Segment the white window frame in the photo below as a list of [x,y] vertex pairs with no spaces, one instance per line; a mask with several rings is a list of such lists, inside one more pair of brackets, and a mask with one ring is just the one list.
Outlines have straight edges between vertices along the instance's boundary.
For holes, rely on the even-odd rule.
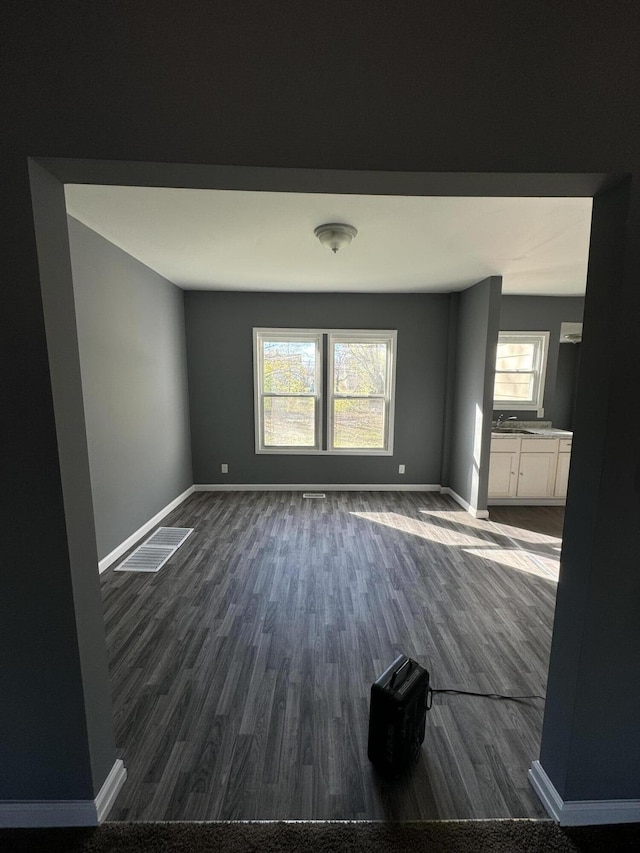
[[[255,448],[255,454],[300,455],[350,455],[393,456],[397,330],[369,330],[276,328],[254,327],[253,332]],[[342,396],[350,397],[355,395],[333,395],[333,342],[384,342],[387,346],[387,359],[386,386],[384,395],[361,395],[366,399],[370,397],[383,398],[385,402],[385,446],[381,449],[355,448],[333,448],[333,435],[332,422],[333,400]],[[262,344],[263,340],[284,341],[314,341],[316,346],[316,386],[314,394],[276,394],[263,391],[263,349]],[[276,396],[313,396],[315,400],[315,421],[316,443],[315,447],[285,446],[265,446],[264,441],[264,414],[263,399]],[[324,447],[325,427],[323,420],[323,397],[325,386],[325,367],[326,371],[327,405],[326,410],[326,448]],[[324,362],[324,343],[326,337],[327,347],[326,366]]]
[[[378,331],[372,330],[335,330],[328,333],[328,381],[327,404],[327,447],[329,452],[338,455],[392,455],[395,399],[395,373],[397,338],[397,331],[393,330]],[[382,394],[361,395],[336,393],[334,389],[334,343],[383,343],[387,348],[387,361],[385,374],[386,386]],[[382,399],[384,403],[384,438],[383,447],[379,449],[369,448],[334,448],[334,421],[333,417],[334,401],[339,399]]]
[[[254,405],[256,453],[277,453],[304,454],[321,452],[322,438],[322,430],[321,426],[323,377],[322,364],[322,331],[306,329],[279,329],[253,328],[254,356]],[[315,344],[316,355],[315,368],[315,391],[306,393],[281,393],[265,392],[263,388],[264,367],[263,348],[262,344],[263,340],[282,341],[311,342]],[[264,444],[264,411],[263,400],[268,397],[312,397],[315,401],[315,416],[314,420],[315,440],[314,446],[268,446]]]
[[[536,347],[534,368],[530,371],[510,371],[516,373],[532,374],[534,379],[533,386],[533,393],[531,399],[527,401],[515,400],[493,400],[493,409],[504,409],[514,411],[536,411],[540,418],[544,415],[543,406],[550,335],[550,331],[500,331],[498,337],[498,343],[533,343]],[[504,373],[509,371],[497,371],[497,360],[495,373]]]

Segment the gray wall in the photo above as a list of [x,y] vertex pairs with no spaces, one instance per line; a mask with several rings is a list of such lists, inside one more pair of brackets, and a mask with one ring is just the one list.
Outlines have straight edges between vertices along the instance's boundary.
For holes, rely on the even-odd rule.
[[577,385],[580,360],[581,344],[560,343],[558,356],[555,392],[553,406],[553,421],[556,426],[564,429],[573,430]]
[[457,322],[455,360],[450,366],[450,372],[453,367],[450,460],[448,485],[475,510],[487,510],[488,465],[490,441],[493,381],[502,279],[498,277],[491,277],[464,291],[453,296],[457,304]]
[[183,297],[183,291],[75,219],[68,218],[81,370],[98,553],[100,560],[192,484]]
[[[274,483],[373,483],[439,483],[442,448],[444,392],[447,350],[448,295],[405,294],[399,295],[190,292],[185,295],[194,478],[196,483],[263,484]],[[398,329],[394,456],[255,455],[252,327]],[[222,461],[229,465],[229,475],[219,473]],[[398,463],[406,464],[406,474],[398,474]]]
[[[624,186],[595,199],[581,361],[576,400],[575,425],[564,534],[541,749],[541,763],[565,800],[640,798],[640,746],[638,712],[640,705],[640,622],[637,617],[640,598],[637,521],[640,510],[640,468],[636,457],[629,458],[629,444],[622,436],[619,425],[630,421],[628,377],[638,370],[637,325],[640,314],[640,296],[636,281],[625,282],[618,249],[625,239],[627,200]],[[631,216],[632,227],[638,228],[638,208]],[[627,305],[628,317],[617,309],[622,302]]]
[[[86,753],[95,735],[83,733],[99,719],[105,704],[78,660],[101,617],[99,594],[71,595],[80,513],[71,512],[62,488],[69,463],[64,441],[78,437],[52,403],[62,372],[73,377],[73,365],[53,368],[45,337],[42,296],[52,252],[37,251],[27,157],[48,155],[66,158],[67,167],[47,165],[52,183],[123,181],[112,161],[130,161],[132,180],[189,186],[187,171],[202,185],[224,187],[225,170],[180,169],[179,164],[269,165],[293,170],[280,175],[279,187],[320,192],[415,192],[425,171],[442,180],[429,194],[470,194],[469,175],[478,176],[488,194],[571,195],[595,187],[583,174],[629,175],[630,214],[611,228],[611,211],[595,205],[569,498],[542,751],[542,763],[562,795],[568,798],[640,798],[638,727],[640,623],[637,617],[640,582],[637,570],[640,448],[620,440],[620,424],[640,421],[640,401],[628,395],[627,376],[640,374],[637,328],[640,311],[640,98],[640,66],[637,55],[640,4],[578,4],[580,26],[566,4],[521,4],[516,14],[506,14],[503,0],[457,5],[447,0],[410,4],[405,15],[389,15],[386,4],[341,3],[338,20],[311,4],[293,4],[289,14],[275,17],[269,3],[199,4],[183,11],[160,0],[149,17],[128,4],[115,10],[107,4],[53,4],[9,3],[3,15],[7,78],[0,170],[2,174],[3,287],[0,296],[1,387],[10,395],[10,414],[0,419],[6,528],[3,557],[7,567],[0,603],[0,694],[11,699],[0,704],[2,794],[5,798],[82,797],[86,791]],[[66,228],[63,200],[38,231],[53,240]],[[295,184],[303,166],[323,176],[323,187]],[[58,338],[74,345],[73,322],[58,321]],[[107,683],[105,667],[93,658],[93,678]],[[385,174],[392,185],[380,191],[377,174]],[[86,511],[87,527],[93,539],[91,512]],[[254,171],[253,189],[264,188]]]
[[[542,419],[552,421],[553,425],[562,428],[569,429],[567,422],[570,410],[567,401],[572,399],[575,388],[566,386],[576,374],[568,370],[558,373],[558,362],[560,355],[560,327],[562,322],[582,322],[584,310],[584,297],[503,296],[501,302],[499,327],[501,331],[550,331],[550,337],[543,406],[545,411]],[[536,412],[510,410],[501,408],[494,411],[495,415],[503,412],[507,416],[514,415],[522,420],[537,420]],[[563,344],[561,348],[565,349],[571,344]]]
[[[30,163],[32,202],[14,205],[12,218],[18,234],[35,226],[40,272],[40,293],[34,301],[33,289],[21,286],[31,273],[29,262],[15,275],[13,310],[0,312],[2,345],[23,346],[23,354],[3,378],[2,387],[8,389],[11,405],[0,420],[0,429],[12,426],[2,443],[5,453],[2,484],[3,510],[12,520],[4,549],[0,601],[0,800],[91,800],[97,794],[116,758],[96,549],[80,372],[63,185],[45,170]],[[25,307],[30,321],[23,325],[16,321]],[[8,369],[4,359],[0,359],[0,369]]]

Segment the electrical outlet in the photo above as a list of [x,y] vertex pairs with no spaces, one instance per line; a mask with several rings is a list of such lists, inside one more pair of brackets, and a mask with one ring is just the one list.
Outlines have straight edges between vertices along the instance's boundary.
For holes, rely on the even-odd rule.
[[398,469],[400,474],[404,474],[405,472],[405,466],[404,464],[400,464]]
[[222,463],[221,466],[221,473],[228,473],[228,464],[224,463]]

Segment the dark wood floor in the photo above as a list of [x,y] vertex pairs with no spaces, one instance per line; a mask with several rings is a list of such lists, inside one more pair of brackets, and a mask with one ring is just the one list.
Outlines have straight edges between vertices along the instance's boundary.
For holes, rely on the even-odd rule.
[[111,820],[304,819],[392,819],[540,817],[545,815],[527,780],[527,769],[538,755],[543,702],[517,703],[450,695],[435,697],[419,762],[407,779],[393,784],[378,777],[366,758],[370,682],[402,651],[426,665],[435,687],[518,694],[545,693],[562,519],[561,508],[495,508],[490,521],[475,520],[449,499],[434,493],[327,493],[326,501],[303,500],[301,493],[195,493],[162,523],[196,528],[194,533],[157,575],[104,572],[102,579],[117,745],[130,775],[110,815]]

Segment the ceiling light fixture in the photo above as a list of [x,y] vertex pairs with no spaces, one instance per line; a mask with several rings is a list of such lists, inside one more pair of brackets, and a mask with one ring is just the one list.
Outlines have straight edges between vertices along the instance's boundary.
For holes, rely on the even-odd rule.
[[356,228],[350,225],[341,223],[329,223],[318,226],[314,229],[314,233],[322,245],[331,249],[334,254],[341,248],[350,244],[352,239],[356,237],[358,232]]

